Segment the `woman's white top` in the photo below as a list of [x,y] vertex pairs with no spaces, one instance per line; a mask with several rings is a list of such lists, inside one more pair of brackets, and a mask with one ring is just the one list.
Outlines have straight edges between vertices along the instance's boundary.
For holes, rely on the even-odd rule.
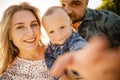
[[54,80],[50,75],[50,74],[45,62],[45,59],[44,59],[33,61],[22,59],[17,57],[10,68],[5,72],[3,74],[1,78],[3,79],[1,80]]

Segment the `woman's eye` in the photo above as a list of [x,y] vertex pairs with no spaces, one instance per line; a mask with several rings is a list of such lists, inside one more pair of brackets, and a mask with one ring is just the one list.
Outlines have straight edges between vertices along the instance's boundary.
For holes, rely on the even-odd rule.
[[33,24],[31,24],[31,27],[35,27],[39,25],[36,23]]
[[23,26],[17,26],[16,30],[17,29],[23,29],[25,27]]

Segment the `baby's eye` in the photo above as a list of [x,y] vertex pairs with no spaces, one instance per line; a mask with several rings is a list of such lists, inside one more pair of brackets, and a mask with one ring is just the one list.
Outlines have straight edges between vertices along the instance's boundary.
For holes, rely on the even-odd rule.
[[61,26],[60,29],[64,29],[65,27],[66,26]]
[[55,33],[54,32],[54,31],[50,31],[49,34]]

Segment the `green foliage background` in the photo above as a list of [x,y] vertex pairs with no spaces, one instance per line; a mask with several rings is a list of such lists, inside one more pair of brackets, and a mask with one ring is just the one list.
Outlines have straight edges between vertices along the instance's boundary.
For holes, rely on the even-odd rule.
[[103,9],[112,11],[119,15],[120,15],[120,0],[102,0],[102,4],[98,7],[95,9],[100,10],[102,10]]

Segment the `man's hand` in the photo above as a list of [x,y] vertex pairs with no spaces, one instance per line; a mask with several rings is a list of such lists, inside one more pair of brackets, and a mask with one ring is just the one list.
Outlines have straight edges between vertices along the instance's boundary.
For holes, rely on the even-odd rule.
[[119,73],[120,75],[120,53],[115,50],[109,48],[109,44],[106,38],[102,37],[93,37],[84,48],[79,50],[75,52],[71,52],[62,56],[57,59],[55,63],[52,67],[51,70],[51,74],[52,72],[53,76],[59,75],[64,72],[65,69],[71,69],[77,71],[84,79],[85,80],[120,80]]

